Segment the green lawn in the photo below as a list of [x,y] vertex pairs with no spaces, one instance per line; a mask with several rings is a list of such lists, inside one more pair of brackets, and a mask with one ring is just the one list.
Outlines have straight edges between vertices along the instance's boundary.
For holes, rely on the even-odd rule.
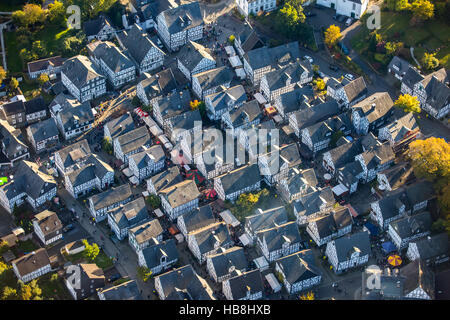
[[42,298],[45,300],[70,300],[72,299],[70,294],[63,282],[62,278],[58,276],[57,279],[52,279],[52,275],[57,275],[57,273],[53,273],[51,274],[47,274],[39,278],[37,282],[39,287],[42,289]]
[[17,45],[16,34],[13,32],[4,32],[4,36],[6,49],[7,53],[7,63],[8,71],[9,71],[13,74],[22,72],[23,69],[22,60],[19,55],[19,50]]
[[[426,22],[422,25],[414,26],[410,25],[411,13],[401,13],[381,11],[381,27],[378,31],[386,41],[399,41],[404,42],[405,47],[415,47],[415,57],[420,61],[425,52],[436,52],[441,64],[447,68],[450,68],[450,26],[439,20],[434,20]],[[367,57],[368,55],[365,51],[368,47],[368,37],[370,31],[366,28],[362,28],[361,32],[352,39],[352,45],[355,50]],[[363,17],[363,25],[366,25]]]
[[[95,264],[100,268],[104,270],[104,271],[109,269],[114,266],[112,259],[108,256],[106,254],[102,249],[99,254],[94,261]],[[82,263],[90,263],[84,256],[84,252],[82,252],[72,255],[64,255],[65,259],[73,263],[73,264]]]

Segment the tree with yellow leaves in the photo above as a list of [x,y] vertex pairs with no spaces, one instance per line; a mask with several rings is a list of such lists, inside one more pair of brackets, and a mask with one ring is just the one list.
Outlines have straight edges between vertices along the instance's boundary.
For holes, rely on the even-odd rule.
[[307,293],[300,296],[300,300],[315,300],[315,296],[313,292],[307,292]]
[[421,112],[420,103],[420,102],[416,96],[412,96],[408,94],[403,94],[405,95],[400,95],[398,99],[395,101],[394,106],[398,107],[402,109],[406,112],[410,112],[419,113]]
[[340,27],[335,25],[330,25],[328,29],[324,32],[324,35],[325,39],[324,40],[326,44],[330,47],[334,46],[339,40],[342,36],[342,35],[340,31]]
[[408,155],[411,160],[415,175],[419,178],[425,178],[432,181],[443,178],[450,179],[450,145],[442,138],[431,137],[424,140],[417,140],[412,142],[409,147]]

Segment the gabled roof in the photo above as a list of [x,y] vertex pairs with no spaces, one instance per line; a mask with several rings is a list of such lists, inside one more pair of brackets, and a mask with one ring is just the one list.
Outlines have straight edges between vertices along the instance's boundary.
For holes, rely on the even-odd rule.
[[420,239],[410,242],[410,245],[414,243],[417,247],[420,259],[425,260],[437,257],[441,255],[448,255],[449,251],[449,247],[448,236],[446,233],[441,233],[435,235],[424,237]]
[[355,112],[358,112],[360,117],[364,117],[371,123],[387,115],[392,108],[394,103],[387,92],[377,92],[368,97],[363,100],[352,106],[352,110]]
[[[21,150],[28,151],[28,147],[25,143],[25,140],[21,130],[13,128],[7,121],[0,120],[0,142],[4,148],[5,156],[9,157],[11,161],[17,152]],[[1,152],[2,147],[0,151]]]
[[219,278],[228,274],[232,274],[236,270],[242,271],[246,270],[248,266],[248,262],[245,255],[243,247],[233,247],[226,250],[222,248],[219,253],[217,253],[208,257],[211,261],[212,265],[217,276]]
[[270,252],[281,249],[286,242],[290,244],[298,243],[302,241],[301,235],[300,235],[297,223],[296,221],[292,221],[282,225],[276,225],[270,229],[262,230],[256,232],[256,235],[261,242],[265,242],[267,246],[267,250]]
[[245,217],[245,228],[249,229],[254,233],[261,230],[269,229],[277,225],[281,225],[287,223],[288,220],[286,208],[281,206],[282,207],[277,207],[269,209],[264,211],[260,209],[255,210],[255,214],[250,216]]
[[174,34],[180,32],[184,30],[193,28],[200,25],[204,24],[203,16],[198,1],[193,2],[181,5],[175,8],[164,10],[161,14],[170,34]]
[[173,166],[160,173],[157,174],[150,178],[150,179],[154,186],[156,191],[159,193],[160,190],[170,187],[179,183],[183,181],[183,179],[177,166]]
[[216,178],[216,179],[220,179],[225,194],[231,194],[238,191],[242,190],[247,187],[252,186],[261,180],[261,178],[258,165],[255,162],[255,164],[244,166]]
[[426,265],[422,260],[418,259],[408,264],[400,269],[400,274],[405,277],[404,290],[404,297],[410,293],[420,287],[433,301],[435,297],[435,278],[434,274]]
[[53,56],[55,57],[51,57],[33,61],[27,63],[28,68],[29,72],[34,72],[43,70],[47,70],[49,66],[56,68],[61,66],[65,60],[65,59],[60,56]]
[[340,131],[342,132],[351,129],[352,125],[349,113],[343,113],[343,114],[333,117],[321,122],[311,125],[304,129],[308,131],[310,137],[313,144],[318,143],[327,139],[331,139],[332,135]]
[[232,296],[234,300],[238,300],[246,297],[248,294],[252,295],[264,291],[264,286],[261,273],[259,269],[256,269],[236,276],[228,280],[231,291]]
[[186,228],[188,235],[192,231],[198,230],[203,228],[214,223],[215,219],[210,205],[206,205],[190,212],[186,213],[177,219],[182,219]]
[[430,212],[422,212],[411,216],[407,216],[391,222],[390,225],[400,238],[404,239],[417,234],[425,232],[430,231],[432,222]]
[[358,139],[346,144],[341,145],[334,148],[329,151],[329,153],[336,169],[340,168],[353,161],[354,161],[355,157],[363,152],[362,144],[360,139]]
[[195,110],[186,112],[175,116],[170,119],[170,121],[173,127],[173,130],[179,129],[190,130],[194,128],[199,125],[201,126],[202,124],[202,119],[200,113],[198,109]]
[[427,96],[426,102],[436,109],[441,109],[447,106],[450,102],[450,89],[449,85],[450,77],[450,73],[444,68],[439,69],[441,70],[436,71],[429,75],[424,78],[421,82],[425,89]]
[[346,235],[337,239],[333,240],[336,250],[338,262],[341,262],[349,260],[354,252],[359,251],[360,257],[371,253],[371,246],[368,232],[364,231]]
[[423,80],[424,78],[417,69],[411,66],[411,67],[408,68],[405,74],[402,79],[402,83],[404,84],[411,89],[413,89],[414,85]]
[[277,65],[277,64],[281,65],[296,61],[300,57],[299,46],[297,41],[270,48],[264,47],[258,48],[247,52],[244,56],[244,58],[249,64],[253,70],[259,69],[268,66]]
[[404,139],[408,133],[420,130],[419,126],[417,123],[413,113],[409,112],[400,117],[396,118],[393,122],[386,126],[391,135],[394,140],[394,142],[398,142]]
[[100,193],[93,196],[88,199],[92,201],[94,209],[97,210],[108,207],[114,204],[125,200],[131,197],[133,193],[132,194],[131,188],[129,184],[125,184],[114,188],[112,188]]
[[143,300],[143,299],[139,291],[139,289],[135,280],[130,280],[124,283],[105,289],[99,290],[99,294],[101,292],[106,300]]
[[229,232],[228,227],[224,222],[218,222],[205,227],[199,230],[197,230],[189,234],[189,237],[192,237],[194,239],[191,241],[195,241],[198,247],[200,254],[204,254],[220,248],[218,247],[229,247],[233,242]]
[[361,97],[366,94],[367,94],[367,88],[363,77],[360,77],[344,85],[344,90],[348,99],[349,103]]
[[234,73],[232,69],[226,66],[221,67],[212,69],[193,75],[193,78],[197,78],[202,90],[206,90],[228,83],[232,81],[234,77]]
[[58,113],[58,117],[60,117],[63,126],[65,131],[71,130],[75,130],[77,123],[81,128],[86,123],[93,122],[95,118],[94,116],[89,102],[84,102],[84,103],[71,107],[65,107]]
[[166,69],[152,75],[144,73],[145,79],[139,82],[139,83],[143,88],[147,97],[152,98],[162,95],[167,95],[172,92],[176,89],[178,85],[171,68]]
[[321,211],[320,207],[323,205],[327,206],[332,206],[335,202],[335,200],[332,192],[331,187],[327,187],[320,190],[315,191],[308,194],[304,195],[298,200],[294,204],[295,209],[296,207],[297,212],[303,215],[308,216],[315,213]]
[[175,245],[175,239],[167,239],[169,240],[144,248],[142,251],[142,255],[144,258],[147,268],[151,269],[160,265],[161,265],[161,261],[162,257],[166,257],[166,261],[170,261],[178,259],[178,253],[177,249]]
[[301,251],[295,253],[281,258],[276,261],[276,264],[280,267],[286,278],[286,281],[291,285],[295,283],[316,277],[322,275],[322,273],[316,265],[314,259],[314,255],[310,249]]
[[148,214],[143,196],[136,199],[124,205],[120,205],[120,206],[112,210],[108,213],[113,219],[121,231],[122,229],[131,227],[147,219],[148,219]]
[[57,151],[56,154],[60,154],[59,155],[62,161],[63,166],[66,168],[73,165],[79,161],[89,157],[92,153],[90,149],[89,145],[86,139],[83,139]]
[[148,221],[147,221],[140,224],[136,226],[129,228],[129,234],[133,234],[138,244],[141,244],[152,239],[155,239],[163,233],[163,230],[160,224],[158,219],[153,219]]
[[58,136],[58,129],[55,121],[54,118],[49,118],[33,124],[29,125],[29,129],[33,137],[33,138],[36,142],[45,140],[46,139],[56,136]]
[[256,100],[252,100],[245,103],[239,107],[232,109],[229,113],[233,128],[237,128],[247,123],[247,119],[249,123],[260,117],[262,117],[262,113]]
[[378,173],[385,176],[392,190],[396,189],[404,185],[406,182],[414,177],[413,170],[411,166],[408,161],[408,163],[400,163],[385,170]]
[[288,64],[280,68],[270,72],[266,73],[264,76],[267,80],[268,87],[270,91],[274,91],[282,88],[293,83],[300,82],[302,74],[305,72],[312,76],[312,65],[308,62],[304,62],[296,61]]
[[97,58],[102,60],[111,71],[118,73],[124,70],[134,67],[133,62],[124,54],[120,51],[114,43],[107,41],[96,41],[88,44],[87,47],[89,53]]
[[285,114],[301,110],[309,107],[308,101],[310,101],[314,97],[313,88],[312,86],[307,85],[302,87],[297,87],[295,90],[288,92],[282,94],[275,99],[279,100],[284,109]]
[[403,59],[399,58],[398,56],[394,56],[390,62],[388,66],[388,69],[401,76],[405,75],[409,68],[413,66]]
[[205,97],[211,100],[211,105],[216,112],[229,108],[228,107],[229,102],[231,105],[244,103],[248,99],[244,88],[242,85],[238,85],[230,88],[224,88],[224,90],[211,94]]
[[157,101],[156,109],[157,107],[163,119],[167,119],[191,110],[189,104],[191,100],[191,96],[188,90],[184,90],[180,92],[176,92],[165,97],[160,97]]
[[286,179],[286,183],[290,194],[295,194],[299,192],[306,187],[310,192],[314,191],[318,183],[317,178],[315,172],[313,168],[303,170],[299,170],[295,168],[291,168],[288,173]]
[[293,116],[296,117],[298,128],[302,129],[309,126],[333,116],[337,115],[341,111],[336,101],[330,101],[297,111],[293,113]]
[[92,20],[86,21],[83,25],[83,29],[84,33],[88,36],[94,36],[96,35],[106,26],[112,27],[112,25],[108,18],[104,15],[102,14],[97,18]]
[[365,164],[368,170],[372,169],[384,164],[392,161],[396,158],[392,148],[389,144],[390,143],[386,143],[381,145],[376,146],[362,153],[362,157]]
[[50,260],[47,251],[43,248],[39,248],[41,249],[36,250],[17,259],[10,262],[17,267],[18,273],[22,276],[28,275],[33,272],[50,264]]
[[215,59],[213,58],[211,50],[206,47],[202,45],[192,41],[188,41],[188,42],[180,51],[178,58],[186,69],[190,72],[194,70],[195,67],[204,59],[211,60],[209,61],[215,62]]
[[35,215],[33,220],[37,223],[43,234],[46,236],[53,234],[62,229],[62,224],[58,216],[55,212],[47,210],[45,210]]
[[96,68],[87,56],[78,55],[73,57],[66,60],[63,64],[62,71],[73,84],[79,89],[83,87],[90,81],[94,79],[100,78],[104,78],[96,69]]
[[119,33],[118,38],[124,48],[136,62],[136,63],[140,65],[146,57],[150,50],[154,50],[158,51],[161,55],[165,55],[163,51],[156,45],[152,42],[145,31],[141,27],[134,23],[129,30],[125,30]]
[[143,146],[151,144],[151,140],[150,135],[146,126],[141,126],[126,133],[116,138],[119,145],[123,153],[126,154],[135,150]]
[[210,287],[206,281],[197,274],[190,264],[157,276],[161,285],[161,290],[166,300],[216,300]]
[[249,25],[247,26],[246,26],[238,33],[237,38],[240,42],[241,43],[241,47],[244,52],[245,53],[251,50],[260,48],[264,46],[264,44],[258,36],[253,28]]
[[147,149],[147,150],[134,154],[129,157],[129,161],[130,160],[132,159],[135,163],[138,169],[141,169],[149,166],[149,164],[157,163],[164,160],[165,156],[163,148],[159,145],[154,145]]
[[105,125],[108,129],[112,139],[116,138],[121,135],[129,132],[130,131],[135,129],[135,125],[130,113],[126,113],[106,123]]
[[159,191],[160,196],[165,198],[172,208],[176,208],[192,201],[196,199],[201,195],[194,181],[190,180],[186,180],[179,183],[166,188]]

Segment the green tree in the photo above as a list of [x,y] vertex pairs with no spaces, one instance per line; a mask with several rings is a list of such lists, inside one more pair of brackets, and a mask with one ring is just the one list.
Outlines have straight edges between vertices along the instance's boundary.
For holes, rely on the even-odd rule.
[[233,45],[235,40],[235,36],[234,35],[230,35],[228,39],[229,43],[232,45]]
[[112,145],[108,140],[109,139],[104,138],[102,141],[102,148],[106,153],[111,154],[112,154],[113,150],[113,146]]
[[6,72],[3,67],[0,66],[0,83],[1,85],[3,81],[6,77]]
[[41,86],[47,82],[49,81],[49,76],[45,73],[41,73],[38,78],[37,80],[38,82]]
[[439,60],[435,57],[436,55],[436,53],[433,54],[429,53],[424,53],[424,55],[422,58],[422,62],[425,68],[429,70],[431,70],[436,69],[439,65]]
[[42,300],[42,291],[40,287],[38,286],[37,281],[35,278],[34,280],[33,280],[27,284],[26,284],[19,280],[18,282],[19,284],[19,296],[21,300]]
[[82,241],[85,247],[84,254],[85,258],[92,262],[94,261],[100,252],[100,248],[99,248],[98,244],[95,243],[89,244],[87,240],[86,239],[82,239],[84,240]]
[[330,47],[334,46],[339,40],[342,36],[341,32],[340,31],[340,27],[339,27],[335,25],[330,25],[328,29],[325,31],[324,36],[325,37],[324,42]]
[[286,2],[282,8],[281,8],[276,16],[275,25],[276,30],[284,35],[289,37],[293,37],[297,35],[300,29],[302,24],[304,23],[306,18],[303,12],[303,9],[300,5],[297,9],[294,3],[293,6],[290,2]]
[[144,266],[139,266],[137,269],[137,274],[138,276],[143,282],[147,282],[152,274],[152,273],[149,268],[148,268]]
[[386,53],[389,55],[393,55],[397,53],[399,49],[403,48],[403,43],[401,42],[386,42],[385,47]]
[[410,10],[412,11],[413,15],[413,17],[421,21],[427,20],[433,17],[434,15],[434,4],[427,0],[414,0],[410,6]]
[[18,80],[16,78],[12,77],[9,84],[9,87],[11,91],[15,91],[18,88],[19,84]]
[[402,109],[406,112],[410,112],[419,113],[421,112],[420,103],[420,102],[416,96],[412,96],[408,94],[403,94],[405,95],[400,95],[398,99],[395,101],[394,106],[398,107]]
[[33,25],[37,23],[43,23],[46,18],[46,14],[44,10],[39,5],[33,4],[25,4],[22,10],[20,10],[13,12],[12,17],[15,23],[19,25],[27,27]]
[[0,240],[0,255],[4,254],[6,252],[10,249],[8,243],[6,241]]
[[147,199],[147,201],[153,209],[157,209],[160,208],[161,204],[161,200],[160,200],[159,196],[152,194],[150,194]]
[[45,57],[47,54],[47,50],[43,42],[39,40],[32,42],[32,47],[31,52],[34,54],[39,58]]

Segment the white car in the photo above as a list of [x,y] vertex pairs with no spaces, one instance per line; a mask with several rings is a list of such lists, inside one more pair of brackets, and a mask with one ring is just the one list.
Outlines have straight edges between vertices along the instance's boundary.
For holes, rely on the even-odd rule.
[[344,77],[350,81],[353,81],[354,80],[354,76],[351,74],[345,74]]
[[313,63],[313,59],[309,56],[306,55],[302,58],[305,60],[310,61],[308,62]]

